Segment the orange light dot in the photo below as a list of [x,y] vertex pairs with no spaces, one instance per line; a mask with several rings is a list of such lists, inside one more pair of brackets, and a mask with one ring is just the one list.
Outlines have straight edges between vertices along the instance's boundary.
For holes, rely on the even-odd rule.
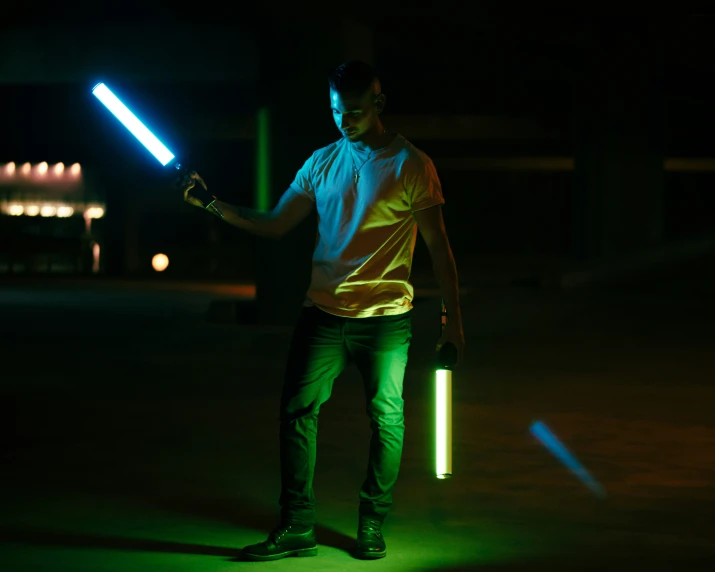
[[159,254],[154,255],[152,259],[152,266],[155,271],[160,272],[164,271],[168,267],[169,263],[169,259],[166,255],[162,253],[157,253]]

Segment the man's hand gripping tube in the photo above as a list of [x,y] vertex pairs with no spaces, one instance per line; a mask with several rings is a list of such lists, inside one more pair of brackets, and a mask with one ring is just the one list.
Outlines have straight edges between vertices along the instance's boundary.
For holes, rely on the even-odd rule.
[[[204,209],[213,212],[221,218],[225,218],[220,208],[216,203],[217,198],[209,193],[198,180],[189,191],[189,194],[200,201]],[[184,167],[181,163],[177,162],[173,165],[180,173],[176,181],[180,181],[191,173],[189,169]]]

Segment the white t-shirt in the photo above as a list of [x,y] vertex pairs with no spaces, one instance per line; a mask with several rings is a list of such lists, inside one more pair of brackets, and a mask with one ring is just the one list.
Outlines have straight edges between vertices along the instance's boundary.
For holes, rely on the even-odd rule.
[[[400,314],[411,310],[414,291],[409,279],[418,229],[412,212],[444,203],[439,179],[431,159],[398,133],[388,145],[371,153],[357,151],[345,137],[314,152],[297,173],[291,189],[313,200],[316,205],[318,220],[316,244],[312,260],[311,282],[306,295],[305,306],[313,305],[332,314],[348,317],[363,317]],[[359,169],[359,180],[355,184],[353,162]]]

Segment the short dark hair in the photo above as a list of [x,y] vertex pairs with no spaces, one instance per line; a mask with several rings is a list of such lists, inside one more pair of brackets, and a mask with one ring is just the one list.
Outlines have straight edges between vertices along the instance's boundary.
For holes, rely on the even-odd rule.
[[330,88],[338,92],[345,93],[363,93],[372,87],[373,83],[377,78],[373,67],[361,60],[349,60],[339,65],[330,72],[328,77]]

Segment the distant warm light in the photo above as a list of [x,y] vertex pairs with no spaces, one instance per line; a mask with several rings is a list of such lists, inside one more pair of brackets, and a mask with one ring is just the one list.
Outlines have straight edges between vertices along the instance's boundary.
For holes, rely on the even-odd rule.
[[78,213],[83,213],[88,226],[92,219],[102,218],[105,214],[105,210],[103,206],[99,206],[95,203],[91,206],[84,207],[80,204],[49,202],[28,202],[13,200],[15,201],[5,203],[5,202],[0,203],[0,210],[3,214],[17,216],[23,215],[30,216],[54,217],[65,218],[71,217]]
[[93,258],[92,271],[95,274],[99,272],[100,268],[100,245],[96,242],[92,242],[92,254]]
[[152,259],[152,266],[155,271],[160,272],[164,271],[168,267],[169,263],[169,259],[166,255],[162,253],[157,253]]
[[74,210],[72,207],[68,206],[61,206],[57,208],[57,212],[56,215],[61,218],[65,218],[73,216]]
[[31,162],[17,163],[12,161],[4,164],[0,164],[0,175],[4,175],[9,177],[20,174],[26,177],[34,178],[38,183],[41,178],[45,180],[49,183],[47,176],[51,174],[59,178],[70,175],[75,178],[80,179],[82,172],[81,163],[73,163],[68,169],[62,161],[51,165],[46,161],[39,162],[33,165]]
[[103,217],[105,213],[103,207],[90,207],[85,210],[85,217],[92,219],[98,219]]

